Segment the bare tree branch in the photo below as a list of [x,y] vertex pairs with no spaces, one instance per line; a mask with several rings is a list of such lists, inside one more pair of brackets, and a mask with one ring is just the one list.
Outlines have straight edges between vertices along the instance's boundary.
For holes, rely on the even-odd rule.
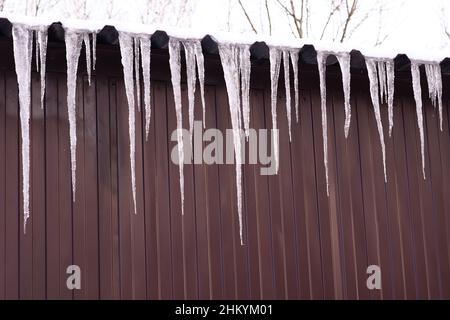
[[269,35],[272,35],[272,26],[270,12],[268,4],[268,0],[265,0],[265,5],[268,22],[269,30]]
[[238,2],[248,22],[251,27],[251,28],[256,35],[258,33],[255,27],[254,26],[254,25],[245,8],[242,3],[241,0],[238,0]]
[[322,40],[324,36],[326,30],[332,18],[340,9],[342,5],[343,1],[344,0],[340,0],[338,4],[335,5],[334,1],[332,1],[332,9],[331,9],[323,28],[321,33],[320,40]]

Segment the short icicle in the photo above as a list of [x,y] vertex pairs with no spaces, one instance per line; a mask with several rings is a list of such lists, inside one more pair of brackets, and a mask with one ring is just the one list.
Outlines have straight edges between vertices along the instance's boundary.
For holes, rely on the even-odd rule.
[[137,214],[136,203],[136,186],[135,163],[135,102],[134,87],[133,66],[134,60],[133,51],[134,41],[132,36],[124,32],[119,32],[119,40],[121,56],[121,60],[123,68],[125,86],[128,105],[128,123],[129,127],[130,159],[132,192],[134,209],[134,213]]
[[140,49],[141,55],[142,67],[144,86],[144,94],[145,116],[145,135],[147,141],[148,139],[149,131],[150,127],[151,113],[151,83],[150,79],[151,72],[150,74],[151,51],[151,42],[150,37],[141,37],[139,41],[140,43]]
[[140,111],[141,105],[141,99],[140,88],[141,90],[140,81],[140,54],[139,50],[140,46],[139,41],[141,40],[137,37],[133,37],[134,51],[134,70],[135,78],[136,98],[136,102],[138,110],[139,111]]
[[200,87],[201,98],[203,118],[203,128],[207,127],[206,126],[206,121],[205,117],[206,115],[205,94],[205,89],[204,87],[205,79],[204,58],[202,50],[201,42],[198,40],[194,42],[194,47],[197,66],[198,75]]
[[292,50],[291,49],[290,54],[291,63],[293,67],[294,83],[294,91],[295,97],[294,95],[295,100],[294,102],[296,117],[296,122],[300,121],[299,120],[299,78],[298,80],[299,74],[299,70],[298,66],[299,58],[299,51],[297,50]]
[[98,33],[94,32],[92,34],[92,61],[93,59],[92,69],[95,70],[96,68],[96,52],[97,38],[97,34]]
[[425,65],[425,67],[430,98],[434,107],[438,106],[439,117],[440,129],[442,132],[443,128],[442,105],[442,81],[441,68],[439,63],[431,63]]
[[394,65],[394,61],[391,59],[386,61],[387,86],[388,94],[388,107],[389,129],[389,136],[393,135],[392,134],[393,124],[393,112],[394,92],[395,72]]
[[188,99],[189,128],[190,139],[190,143],[192,146],[192,140],[194,124],[194,113],[195,101],[196,79],[197,81],[196,72],[196,66],[195,49],[193,41],[189,40],[184,40],[186,41],[182,41],[185,53],[186,69],[187,77]]
[[239,68],[241,89],[242,101],[242,109],[244,124],[244,128],[247,140],[249,136],[250,122],[250,75],[251,71],[250,48],[247,44],[239,47]]
[[83,41],[85,46],[86,62],[86,66],[88,78],[88,82],[90,86],[91,84],[91,68],[92,70],[91,61],[91,51],[90,38],[88,33],[84,33],[86,34],[83,34]]
[[321,102],[322,125],[323,145],[324,158],[324,162],[326,181],[326,186],[327,196],[329,196],[329,186],[328,163],[328,146],[327,123],[326,95],[326,62],[328,54],[324,52],[317,51],[317,61],[318,65],[320,86]]
[[381,146],[383,163],[384,175],[385,182],[387,182],[386,162],[385,147],[383,127],[381,119],[380,107],[379,98],[379,91],[377,69],[377,61],[371,58],[367,58],[365,59],[370,85],[370,93],[375,115]]
[[351,118],[350,90],[351,75],[350,68],[350,54],[346,52],[342,53],[336,54],[341,70],[342,78],[342,83],[344,94],[345,116],[345,121],[344,128],[345,138],[347,138],[349,133]]
[[240,49],[237,45],[231,44],[219,44],[219,51],[226,84],[233,132],[233,137],[236,165],[235,163],[236,173],[237,201],[238,208],[239,228],[240,242],[243,246],[243,230],[242,207],[242,151],[241,134],[240,107],[240,84],[239,77]]
[[40,72],[40,79],[41,87],[40,96],[41,108],[45,107],[44,106],[44,101],[46,86],[46,54],[47,50],[48,34],[47,27],[40,27],[38,31],[38,36],[39,50]]
[[419,63],[415,61],[411,61],[411,67],[412,81],[414,97],[416,105],[417,122],[420,136],[421,148],[422,169],[423,173],[423,178],[426,179],[425,170],[425,161],[424,138],[424,125],[423,121],[422,98],[422,94],[420,80],[420,74]]
[[[279,75],[280,71],[281,59],[281,51],[277,48],[271,46],[269,50],[270,66],[271,92],[271,106],[272,124],[272,128],[276,133],[277,127],[277,95]],[[275,171],[278,175],[279,165],[279,144],[278,137],[276,134],[273,140],[275,157],[276,170]]]
[[177,125],[177,141],[178,145],[179,165],[179,180],[181,196],[181,212],[184,216],[184,175],[183,171],[184,159],[183,133],[182,132],[183,127],[182,124],[182,113],[181,90],[181,69],[180,46],[180,41],[175,38],[169,38],[169,62],[171,74],[171,79],[173,90],[176,113]]
[[76,97],[77,75],[78,64],[83,38],[83,34],[82,34],[70,29],[66,29],[65,34],[67,69],[67,101],[69,124],[70,148],[71,155],[72,185],[73,201],[75,201],[76,189],[76,150],[77,144],[76,109]]
[[17,24],[12,27],[13,44],[15,67],[17,77],[19,92],[19,102],[21,138],[22,142],[21,147],[22,173],[23,217],[23,229],[25,234],[27,221],[30,215],[30,128],[31,100],[31,69],[32,59],[33,31],[23,25]]
[[289,55],[289,51],[284,49],[282,53],[283,57],[284,77],[285,87],[286,105],[286,109],[287,119],[288,123],[289,139],[290,143],[292,141],[291,126],[291,91],[290,84]]

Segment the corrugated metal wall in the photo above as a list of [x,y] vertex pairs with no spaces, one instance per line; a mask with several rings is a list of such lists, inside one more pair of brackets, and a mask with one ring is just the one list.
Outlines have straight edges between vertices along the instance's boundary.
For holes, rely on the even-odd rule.
[[[444,131],[439,132],[437,113],[424,96],[426,180],[422,178],[419,135],[416,122],[415,105],[409,80],[397,80],[393,137],[388,137],[387,106],[381,108],[385,128],[388,182],[384,183],[380,143],[365,76],[354,75],[352,86],[352,122],[348,140],[344,136],[344,105],[339,73],[328,75],[328,123],[330,194],[327,198],[323,160],[320,105],[317,75],[313,66],[301,74],[300,83],[300,124],[293,123],[292,140],[289,144],[283,91],[281,87],[278,108],[280,132],[280,171],[278,176],[260,176],[259,165],[244,165],[244,247],[239,244],[234,165],[185,165],[185,215],[181,217],[178,167],[170,161],[170,153],[175,144],[169,137],[177,125],[166,57],[153,60],[152,117],[149,139],[145,141],[143,130],[143,113],[137,112],[136,158],[138,215],[133,214],[130,182],[127,103],[121,78],[118,51],[99,48],[97,74],[91,87],[83,77],[78,84],[77,117],[78,133],[76,202],[71,197],[69,136],[65,73],[51,66],[63,65],[64,48],[50,48],[45,110],[40,109],[38,76],[34,75],[32,85],[32,211],[26,234],[22,232],[20,145],[17,86],[9,45],[2,45],[5,56],[0,73],[0,299],[32,298],[99,299],[184,299],[286,299],[381,299],[450,298],[450,178],[449,83],[445,80]],[[226,92],[218,62],[207,60],[206,115],[207,128],[231,128]],[[251,92],[251,128],[271,128],[270,95],[266,65],[254,68],[253,80],[266,79]],[[366,286],[366,267],[373,264],[380,265],[382,273],[382,290],[369,291]],[[69,291],[66,286],[66,266],[79,264],[82,274],[82,290]],[[183,89],[184,123],[187,128],[187,93]],[[197,98],[195,116],[201,120],[201,105]]]

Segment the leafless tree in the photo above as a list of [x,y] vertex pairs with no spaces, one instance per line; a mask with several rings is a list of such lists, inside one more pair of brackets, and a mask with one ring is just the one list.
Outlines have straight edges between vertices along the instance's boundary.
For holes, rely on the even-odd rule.
[[138,5],[139,12],[141,12],[141,22],[147,24],[162,24],[180,26],[185,26],[189,25],[191,21],[191,17],[196,1],[190,0],[180,0],[176,1],[170,0],[142,0]]
[[61,1],[62,0],[27,0],[26,2],[26,6],[25,10],[27,15],[36,16],[38,16],[42,14],[46,11],[51,10],[58,6]]
[[[258,17],[252,16],[247,7],[251,2],[248,0],[237,0],[240,8],[248,23],[250,29],[255,33],[260,33],[264,30],[258,30],[256,20],[262,19],[267,21],[268,29],[270,35],[274,26],[272,16],[278,13],[282,15],[286,18],[286,22],[294,36],[300,38],[310,37],[320,39],[330,39],[336,41],[343,42],[351,38],[359,28],[363,25],[370,19],[378,18],[376,22],[378,26],[375,43],[377,45],[381,44],[388,36],[382,27],[384,14],[386,11],[386,1],[372,1],[368,7],[366,2],[364,2],[365,6],[361,6],[361,0],[324,0],[320,1],[298,0],[259,0],[265,8],[265,14]],[[312,14],[315,8],[315,14]]]

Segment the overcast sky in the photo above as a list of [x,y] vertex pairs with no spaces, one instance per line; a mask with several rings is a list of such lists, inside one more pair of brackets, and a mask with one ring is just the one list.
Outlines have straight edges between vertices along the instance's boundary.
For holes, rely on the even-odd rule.
[[[362,8],[371,6],[377,1],[386,2],[387,10],[382,19],[382,32],[389,35],[381,46],[395,46],[399,48],[415,49],[450,50],[450,40],[443,31],[442,21],[447,19],[450,28],[450,0],[359,0]],[[191,16],[188,19],[192,28],[199,29],[206,33],[216,31],[231,31],[237,33],[252,33],[249,24],[236,0],[190,0],[194,2]],[[142,4],[144,0],[114,0],[115,4],[115,15],[114,19],[133,22],[140,22],[139,16],[142,12]],[[375,14],[362,25],[350,40],[355,46],[362,45],[372,46],[375,42],[375,35],[378,29],[379,21]],[[280,14],[280,7],[272,0],[272,34],[277,37],[293,37],[285,15]],[[265,16],[261,11],[263,0],[241,0],[258,29],[258,33],[267,33],[267,28]],[[71,6],[76,0],[59,0],[59,6],[44,11],[44,15],[50,15],[55,17],[72,15],[78,11]],[[112,0],[87,0],[91,19],[105,19],[106,4]],[[328,7],[324,7],[321,3],[328,4],[330,0],[310,0],[315,6],[311,14],[316,21],[324,20],[328,11]],[[6,0],[8,11],[22,13],[27,2],[38,0]],[[163,24],[172,25],[177,23],[178,17],[170,9],[168,16],[163,20]],[[442,7],[447,8],[447,15],[442,14]],[[41,1],[54,1],[56,0],[39,0]],[[182,25],[186,24],[183,20]],[[231,5],[231,11],[228,10]]]

